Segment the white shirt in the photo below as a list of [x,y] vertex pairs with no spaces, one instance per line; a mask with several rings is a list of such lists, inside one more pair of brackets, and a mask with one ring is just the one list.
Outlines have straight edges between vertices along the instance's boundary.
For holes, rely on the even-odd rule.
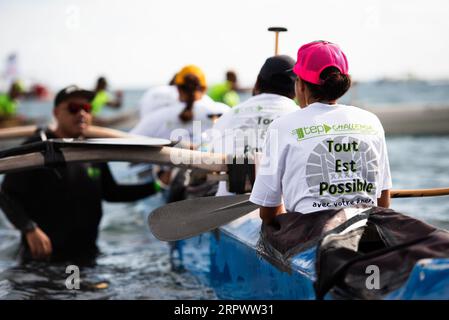
[[202,132],[212,127],[214,121],[208,116],[212,115],[223,114],[229,111],[229,107],[223,103],[215,102],[205,94],[201,99],[194,102],[193,109],[193,121],[186,122],[182,122],[178,115],[185,109],[186,103],[178,101],[171,105],[155,111],[141,119],[137,125],[131,131],[131,133],[151,137],[169,139],[173,141],[180,141],[197,144],[201,143],[201,138]]
[[392,185],[384,131],[379,119],[373,113],[351,106],[314,103],[307,107],[274,121],[268,131],[264,153],[250,200],[260,206],[275,207],[281,204],[283,198],[285,207],[288,212],[308,213],[325,209],[347,207],[362,203],[375,206],[382,191],[390,189]]
[[162,85],[160,86],[152,87],[145,92],[139,102],[139,107],[140,117],[142,118],[150,114],[154,111],[161,108],[169,106],[175,103],[179,98],[179,94],[176,86],[168,85]]
[[[224,115],[216,122],[211,131],[207,132],[211,142],[209,150],[213,152],[229,154],[237,156],[261,151],[265,138],[266,132],[271,122],[279,117],[295,111],[299,108],[293,100],[280,95],[263,93],[252,97],[240,104],[232,108],[231,111]],[[231,194],[226,190],[226,182],[220,181],[217,196],[227,195]]]

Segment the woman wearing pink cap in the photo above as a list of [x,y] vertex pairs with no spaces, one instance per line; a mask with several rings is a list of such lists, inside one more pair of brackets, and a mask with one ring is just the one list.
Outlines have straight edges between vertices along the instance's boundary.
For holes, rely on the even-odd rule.
[[389,190],[392,186],[384,130],[379,120],[374,114],[356,107],[338,104],[337,100],[347,92],[351,85],[346,56],[336,44],[324,41],[316,41],[303,46],[298,50],[297,61],[293,70],[298,77],[295,85],[296,95],[301,109],[274,121],[270,126],[262,159],[250,200],[261,206],[260,215],[264,222],[269,224],[276,215],[285,212],[294,212],[309,213],[322,210],[356,206],[362,204],[389,207]]

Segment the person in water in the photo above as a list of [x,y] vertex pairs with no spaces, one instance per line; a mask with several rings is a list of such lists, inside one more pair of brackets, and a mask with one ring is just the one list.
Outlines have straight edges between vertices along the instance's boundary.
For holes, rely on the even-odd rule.
[[297,76],[295,87],[297,99],[301,109],[273,121],[268,130],[262,159],[251,195],[250,201],[260,206],[260,215],[264,223],[271,224],[276,215],[286,212],[308,213],[328,209],[349,207],[363,204],[389,208],[390,201],[389,191],[392,186],[384,129],[377,116],[360,108],[339,104],[337,100],[348,91],[351,85],[351,79],[349,75],[347,58],[338,45],[325,41],[315,41],[302,46],[298,51],[296,63],[293,70]]
[[23,95],[23,90],[19,82],[13,82],[10,87],[7,93],[0,94],[0,120],[5,119],[12,118],[10,117],[16,116],[18,104],[18,99]]
[[107,106],[114,108],[120,108],[122,104],[122,96],[123,96],[121,91],[117,91],[115,100],[111,97],[107,90],[108,86],[107,81],[105,77],[99,77],[95,89],[95,95],[91,103],[92,105],[92,113],[94,116],[99,114],[104,107]]
[[226,71],[226,80],[225,82],[213,85],[208,91],[207,94],[215,101],[224,103],[231,107],[232,107],[240,103],[240,98],[238,94],[238,85],[237,74],[233,71]]
[[[22,234],[23,259],[44,259],[53,261],[94,258],[98,252],[96,243],[99,226],[102,216],[102,200],[114,202],[135,201],[156,193],[160,189],[154,182],[137,185],[117,185],[106,163],[95,164],[85,163],[68,163],[63,166],[52,168],[41,168],[6,174],[1,189],[0,204],[8,219]],[[94,93],[75,86],[69,86],[60,91],[55,98],[53,114],[57,122],[56,130],[40,130],[24,143],[30,143],[55,138],[81,138],[92,121],[92,107],[90,103],[94,97]]]

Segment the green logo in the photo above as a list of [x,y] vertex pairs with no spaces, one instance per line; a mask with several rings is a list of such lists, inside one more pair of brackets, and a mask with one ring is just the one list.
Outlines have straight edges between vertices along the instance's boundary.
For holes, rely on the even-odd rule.
[[262,106],[258,105],[256,106],[249,107],[243,108],[233,109],[234,114],[245,113],[256,112],[260,112],[264,110],[264,108]]
[[88,167],[87,171],[88,177],[95,180],[98,179],[101,175],[101,170],[99,168],[93,167]]
[[377,130],[370,125],[345,123],[343,124],[333,124],[335,125],[322,124],[310,126],[299,128],[292,130],[291,134],[296,136],[298,141],[322,135],[330,135],[346,133],[365,134],[377,134]]
[[324,124],[320,125],[317,125],[300,128],[294,129],[292,133],[292,134],[296,135],[298,140],[301,140],[305,138],[310,135],[319,135],[328,133],[332,128],[331,126]]
[[297,138],[299,140],[303,139],[305,135],[304,134],[303,128],[297,128],[299,129],[295,129],[292,134],[295,134],[296,132]]

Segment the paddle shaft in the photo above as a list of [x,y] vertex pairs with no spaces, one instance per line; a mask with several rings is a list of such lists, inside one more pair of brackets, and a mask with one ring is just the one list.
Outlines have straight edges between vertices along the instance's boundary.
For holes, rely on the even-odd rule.
[[21,126],[17,127],[5,128],[0,129],[0,139],[10,139],[23,138],[31,136],[37,129],[37,126],[33,125],[28,125],[30,126]]
[[[89,126],[86,132],[86,138],[130,138],[135,136],[122,131],[103,127],[95,126],[91,125],[93,126]],[[33,125],[24,126],[0,129],[0,140],[23,138],[26,138],[32,136],[38,128],[37,126]]]
[[[101,149],[96,150],[91,147],[66,147],[61,150],[64,156],[65,162],[98,162],[113,161],[136,162],[148,162],[160,164],[177,166],[189,169],[199,169],[211,172],[226,172],[228,168],[225,161],[227,156],[221,154],[216,154],[177,148],[167,147],[151,147],[127,146],[123,149],[118,146],[110,145],[112,146],[102,146]],[[0,173],[27,168],[35,168],[44,166],[45,163],[43,154],[39,152],[35,152],[23,155],[7,157],[0,159]],[[449,195],[449,188],[438,188],[434,189],[390,190],[391,198],[420,197],[438,196]]]
[[267,29],[269,30],[267,31],[275,32],[275,55],[276,57],[279,53],[278,46],[279,48],[279,33],[282,32],[286,32],[287,30],[286,28],[280,27],[271,27]]
[[[206,159],[203,152],[177,148],[165,147],[152,147],[130,146],[123,147],[111,145],[96,149],[91,146],[85,146],[68,147],[60,148],[66,162],[102,162],[115,161],[141,163],[142,162],[149,162],[159,164],[176,166],[191,169],[199,169],[207,171],[221,172],[227,170],[225,163],[224,155],[220,154],[209,154]],[[40,152],[34,152],[22,155],[5,157],[0,159],[0,173],[24,169],[28,169],[41,167],[45,165],[45,160],[44,155]]]
[[278,50],[279,36],[279,32],[275,32],[275,56],[279,55],[278,54]]
[[390,193],[390,197],[393,198],[419,197],[441,196],[448,195],[449,195],[449,188],[434,188],[432,189],[421,189],[399,190],[391,190]]
[[126,132],[114,129],[104,127],[96,126],[90,125],[92,126],[89,126],[86,132],[86,138],[131,138],[136,136]]

